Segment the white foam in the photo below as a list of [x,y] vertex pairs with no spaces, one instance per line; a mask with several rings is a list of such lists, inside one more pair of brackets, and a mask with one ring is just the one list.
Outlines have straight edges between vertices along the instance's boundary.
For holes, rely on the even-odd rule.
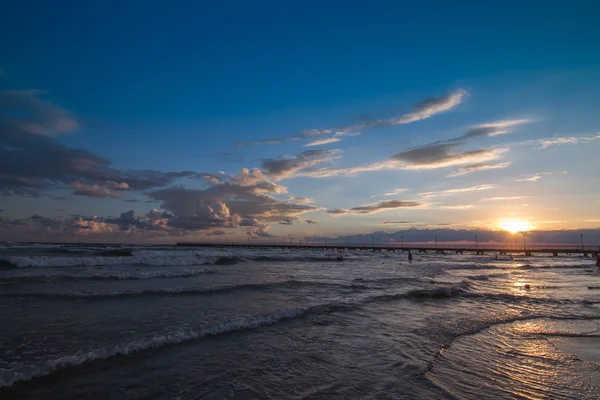
[[283,309],[268,314],[252,317],[240,317],[225,323],[194,330],[183,329],[146,339],[136,340],[123,345],[96,349],[50,360],[36,366],[24,366],[20,369],[0,370],[0,387],[10,386],[19,381],[24,381],[51,374],[59,369],[78,366],[91,361],[104,359],[119,355],[126,355],[145,350],[188,341],[235,331],[253,329],[274,324],[282,320],[298,317],[305,313],[306,309],[296,308],[294,309]]

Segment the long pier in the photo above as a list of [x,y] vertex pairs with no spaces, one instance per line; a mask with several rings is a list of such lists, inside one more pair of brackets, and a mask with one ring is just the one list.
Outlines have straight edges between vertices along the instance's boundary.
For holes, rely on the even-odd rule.
[[471,253],[482,255],[486,253],[509,254],[523,254],[530,256],[534,253],[551,254],[555,256],[562,254],[570,255],[595,256],[600,252],[600,246],[562,245],[553,245],[549,244],[539,245],[534,244],[518,247],[512,244],[440,244],[422,243],[388,244],[383,245],[377,244],[356,244],[352,245],[346,244],[312,243],[255,243],[217,241],[213,242],[179,242],[176,246],[191,247],[243,248],[272,248],[302,250],[343,251],[403,252],[412,251],[423,253],[431,252],[438,253],[454,253],[458,254]]

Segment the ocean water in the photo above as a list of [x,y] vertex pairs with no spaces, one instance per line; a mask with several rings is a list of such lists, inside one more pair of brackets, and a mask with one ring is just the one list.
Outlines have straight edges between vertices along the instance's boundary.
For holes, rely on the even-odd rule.
[[405,253],[357,251],[345,252],[343,262],[336,261],[337,251],[309,251],[156,247],[117,247],[84,245],[0,244],[0,398],[23,399],[410,399],[599,399],[600,391],[600,274],[591,259],[562,256],[501,256],[498,261],[491,255],[417,254],[410,264]]

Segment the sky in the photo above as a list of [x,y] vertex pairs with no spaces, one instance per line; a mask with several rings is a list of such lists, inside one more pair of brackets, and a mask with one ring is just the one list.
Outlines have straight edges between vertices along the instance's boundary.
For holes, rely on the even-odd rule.
[[377,231],[382,240],[398,240],[394,232],[443,231],[447,240],[463,240],[464,231],[571,231],[595,232],[600,226],[600,112],[599,3],[594,1],[460,2],[429,1],[415,2],[178,1],[76,2],[8,1],[0,19],[0,240],[170,243],[191,240],[276,240],[367,235]]

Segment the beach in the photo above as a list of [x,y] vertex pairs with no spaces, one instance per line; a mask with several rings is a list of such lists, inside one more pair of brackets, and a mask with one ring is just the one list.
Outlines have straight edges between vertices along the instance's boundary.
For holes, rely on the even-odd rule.
[[47,399],[77,398],[260,399],[403,399],[515,399],[600,399],[600,289],[600,274],[592,260],[571,256],[534,255],[494,258],[494,254],[416,254],[410,263],[405,252],[331,251],[259,249],[180,248],[173,246],[124,246],[73,244],[5,244],[0,249],[0,398]]

